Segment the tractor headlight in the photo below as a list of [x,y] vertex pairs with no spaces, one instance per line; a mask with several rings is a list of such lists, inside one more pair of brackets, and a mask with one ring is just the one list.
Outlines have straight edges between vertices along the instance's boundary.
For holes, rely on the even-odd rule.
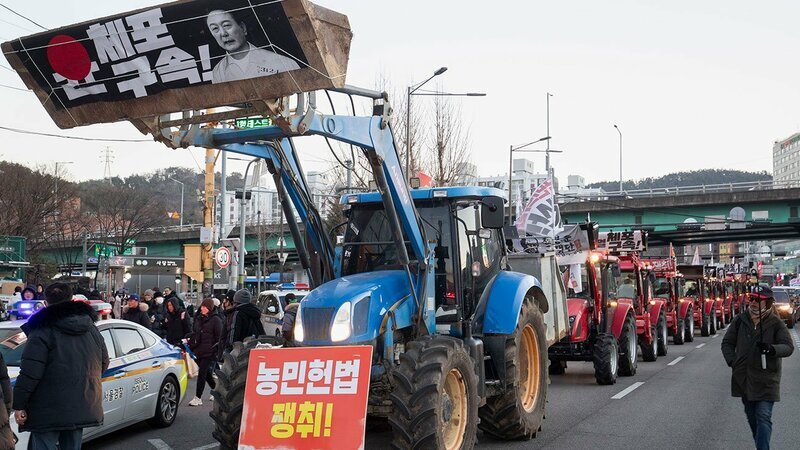
[[330,336],[332,342],[340,342],[349,338],[352,332],[351,321],[351,302],[347,301],[340,306],[335,315],[331,329]]
[[791,309],[791,305],[787,304],[783,304],[778,306],[779,309],[787,311]]
[[304,334],[302,314],[302,303],[298,307],[295,320],[294,327],[294,340],[297,342],[302,342],[304,339]]

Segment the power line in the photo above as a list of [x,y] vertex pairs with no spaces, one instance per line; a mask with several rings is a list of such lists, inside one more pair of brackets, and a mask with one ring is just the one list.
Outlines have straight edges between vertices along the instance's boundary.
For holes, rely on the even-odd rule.
[[49,31],[49,29],[43,26],[29,18],[17,12],[5,5],[0,3],[0,6],[11,12],[16,15],[41,28],[46,31]]
[[0,87],[2,87],[19,91],[29,92],[33,92],[28,89],[20,88],[8,85],[2,84],[0,84]]
[[114,142],[152,142],[151,140],[145,139],[122,139],[100,138],[93,138],[76,136],[72,136],[48,133],[32,131],[0,126],[0,130],[4,130],[16,133],[34,135],[49,137],[87,141]]

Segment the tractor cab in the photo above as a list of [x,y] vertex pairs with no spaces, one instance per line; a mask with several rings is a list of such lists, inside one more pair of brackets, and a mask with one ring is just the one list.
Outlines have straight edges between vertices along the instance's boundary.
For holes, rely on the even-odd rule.
[[651,258],[642,260],[650,275],[654,291],[655,299],[665,301],[664,307],[667,323],[668,334],[673,337],[673,343],[680,346],[686,341],[691,342],[693,338],[694,328],[693,324],[691,303],[683,298],[682,275],[677,269],[675,257]]
[[714,291],[712,290],[710,280],[704,272],[704,267],[699,265],[679,265],[678,269],[683,275],[682,284],[683,298],[692,303],[693,309],[693,317],[695,326],[701,328],[701,336],[708,336],[716,333],[716,320],[712,320],[714,316],[715,308],[715,302]]

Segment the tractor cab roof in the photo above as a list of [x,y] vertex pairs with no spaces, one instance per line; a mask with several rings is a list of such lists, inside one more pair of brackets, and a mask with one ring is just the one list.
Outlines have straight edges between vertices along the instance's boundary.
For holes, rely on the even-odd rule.
[[[505,198],[505,193],[503,190],[491,187],[473,186],[453,186],[449,187],[421,188],[410,190],[413,201],[432,199],[476,199],[489,196]],[[341,197],[340,204],[350,204],[381,203],[381,195],[377,192],[368,192],[364,193],[358,193],[346,194]]]

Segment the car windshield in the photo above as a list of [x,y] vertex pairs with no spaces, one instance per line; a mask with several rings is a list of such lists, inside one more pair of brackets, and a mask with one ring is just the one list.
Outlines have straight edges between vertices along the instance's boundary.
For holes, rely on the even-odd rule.
[[20,328],[0,329],[0,352],[8,366],[19,366],[23,350],[27,341],[27,336]]
[[787,291],[785,290],[773,290],[773,296],[776,304],[777,303],[789,303],[790,299]]

